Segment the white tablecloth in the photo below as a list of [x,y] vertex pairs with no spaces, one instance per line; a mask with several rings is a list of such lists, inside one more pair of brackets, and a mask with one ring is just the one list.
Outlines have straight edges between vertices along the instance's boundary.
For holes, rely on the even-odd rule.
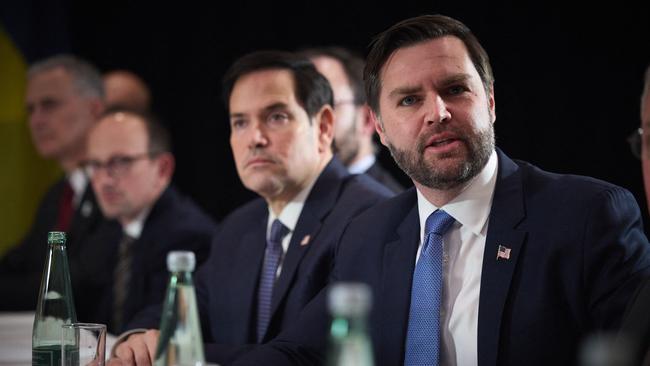
[[[0,366],[31,366],[31,338],[34,315],[34,312],[0,312]],[[108,334],[106,342],[107,352],[107,356],[116,339],[113,335]]]

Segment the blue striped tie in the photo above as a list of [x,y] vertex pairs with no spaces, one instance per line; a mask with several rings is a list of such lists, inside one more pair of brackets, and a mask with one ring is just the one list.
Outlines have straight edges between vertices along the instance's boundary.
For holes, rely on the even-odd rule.
[[413,278],[408,329],[406,344],[406,352],[404,365],[408,366],[425,365],[438,365],[440,349],[440,309],[442,294],[443,275],[442,270],[443,242],[443,235],[451,227],[455,220],[445,212],[441,210],[436,210],[427,218],[425,226],[425,241],[422,247]]
[[282,240],[289,230],[276,218],[271,225],[271,232],[267,242],[265,253],[264,264],[261,274],[258,290],[257,323],[257,342],[262,343],[265,334],[271,317],[271,308],[273,289],[276,278],[277,270],[283,253],[282,244]]

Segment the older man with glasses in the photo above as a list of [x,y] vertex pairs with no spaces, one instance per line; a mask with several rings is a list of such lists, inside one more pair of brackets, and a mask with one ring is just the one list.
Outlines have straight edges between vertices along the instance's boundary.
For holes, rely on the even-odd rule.
[[153,116],[123,109],[108,110],[89,134],[87,158],[83,165],[97,197],[101,210],[107,218],[114,219],[120,224],[118,229],[107,235],[111,244],[96,249],[105,253],[103,270],[95,269],[103,284],[104,289],[90,318],[81,320],[108,323],[110,332],[119,333],[133,316],[145,307],[162,301],[168,275],[165,263],[167,253],[172,250],[187,250],[194,251],[199,262],[206,258],[215,226],[210,218],[190,200],[181,196],[170,184],[174,168],[174,159],[171,153],[168,134]]

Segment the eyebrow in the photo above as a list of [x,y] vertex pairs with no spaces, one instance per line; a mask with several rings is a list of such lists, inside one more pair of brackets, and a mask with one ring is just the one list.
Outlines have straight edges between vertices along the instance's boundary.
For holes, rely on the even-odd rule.
[[[398,87],[392,90],[389,94],[389,98],[392,98],[404,95],[414,94],[422,91],[422,86],[410,86]],[[463,83],[470,79],[471,79],[471,75],[462,73],[460,74],[455,74],[442,80],[437,87],[443,87],[451,85],[458,83]]]
[[[281,102],[277,102],[265,107],[261,110],[265,113],[288,108],[288,104]],[[231,120],[233,118],[242,118],[247,114],[245,113],[231,113],[230,116]]]

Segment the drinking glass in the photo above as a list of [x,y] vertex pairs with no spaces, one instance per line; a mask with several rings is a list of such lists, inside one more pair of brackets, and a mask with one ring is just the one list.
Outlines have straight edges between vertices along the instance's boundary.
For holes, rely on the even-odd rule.
[[106,334],[106,325],[93,323],[73,323],[62,325],[61,342],[61,354],[62,366],[105,366]]

